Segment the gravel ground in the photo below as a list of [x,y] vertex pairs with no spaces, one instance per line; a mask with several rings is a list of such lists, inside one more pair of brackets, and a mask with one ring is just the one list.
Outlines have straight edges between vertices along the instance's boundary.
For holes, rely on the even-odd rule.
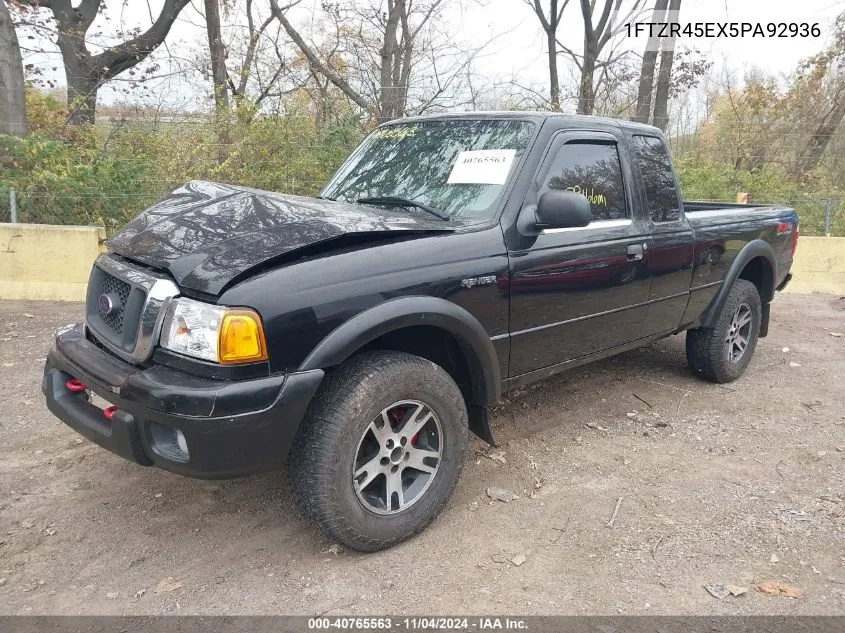
[[[340,551],[295,513],[283,472],[224,482],[197,481],[130,464],[86,441],[49,415],[40,392],[41,368],[55,328],[81,318],[80,304],[0,301],[0,614],[486,614],[845,614],[845,335],[845,297],[785,295],[775,301],[769,338],[761,340],[749,371],[738,382],[722,387],[695,380],[686,367],[681,336],[511,392],[492,417],[500,447],[493,449],[474,439],[463,477],[445,511],[422,535],[389,551],[368,555]],[[769,580],[802,597],[771,596],[754,588]],[[494,485],[520,496],[509,503],[491,502],[485,491]],[[704,585],[733,586],[739,596],[713,597]]]

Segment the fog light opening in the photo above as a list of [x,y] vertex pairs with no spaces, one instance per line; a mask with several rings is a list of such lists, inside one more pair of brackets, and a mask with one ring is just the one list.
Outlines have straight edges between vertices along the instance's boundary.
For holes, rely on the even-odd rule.
[[185,462],[189,462],[189,450],[186,438],[182,432],[178,429],[156,423],[152,423],[150,427],[151,431],[153,450],[163,457],[172,461]]

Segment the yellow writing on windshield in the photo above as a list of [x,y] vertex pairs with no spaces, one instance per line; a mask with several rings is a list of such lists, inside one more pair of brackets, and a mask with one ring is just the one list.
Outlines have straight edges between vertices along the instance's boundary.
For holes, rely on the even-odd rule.
[[371,138],[378,140],[387,139],[402,139],[414,136],[418,129],[416,125],[409,126],[407,125],[399,125],[397,126],[391,126],[377,129],[371,133]]
[[567,190],[584,195],[591,204],[598,206],[607,206],[607,201],[606,197],[603,193],[597,192],[592,188],[582,187],[576,185],[574,186],[567,187]]

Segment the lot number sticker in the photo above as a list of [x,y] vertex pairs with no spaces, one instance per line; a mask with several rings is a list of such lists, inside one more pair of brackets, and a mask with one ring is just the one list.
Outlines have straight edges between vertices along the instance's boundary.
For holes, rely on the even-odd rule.
[[448,179],[448,184],[488,184],[503,185],[506,180],[517,150],[507,149],[500,150],[485,150],[461,151],[458,156]]

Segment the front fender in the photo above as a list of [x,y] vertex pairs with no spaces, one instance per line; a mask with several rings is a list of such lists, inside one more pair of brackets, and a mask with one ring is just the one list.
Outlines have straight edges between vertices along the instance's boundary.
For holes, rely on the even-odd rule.
[[336,328],[321,341],[303,362],[298,371],[332,367],[340,364],[368,343],[385,334],[402,328],[423,325],[437,327],[450,333],[458,342],[465,355],[472,375],[482,377],[481,381],[473,380],[473,391],[472,404],[483,405],[495,405],[501,394],[501,374],[497,356],[491,339],[479,321],[465,309],[445,299],[421,296],[412,296],[393,299],[363,311]]

